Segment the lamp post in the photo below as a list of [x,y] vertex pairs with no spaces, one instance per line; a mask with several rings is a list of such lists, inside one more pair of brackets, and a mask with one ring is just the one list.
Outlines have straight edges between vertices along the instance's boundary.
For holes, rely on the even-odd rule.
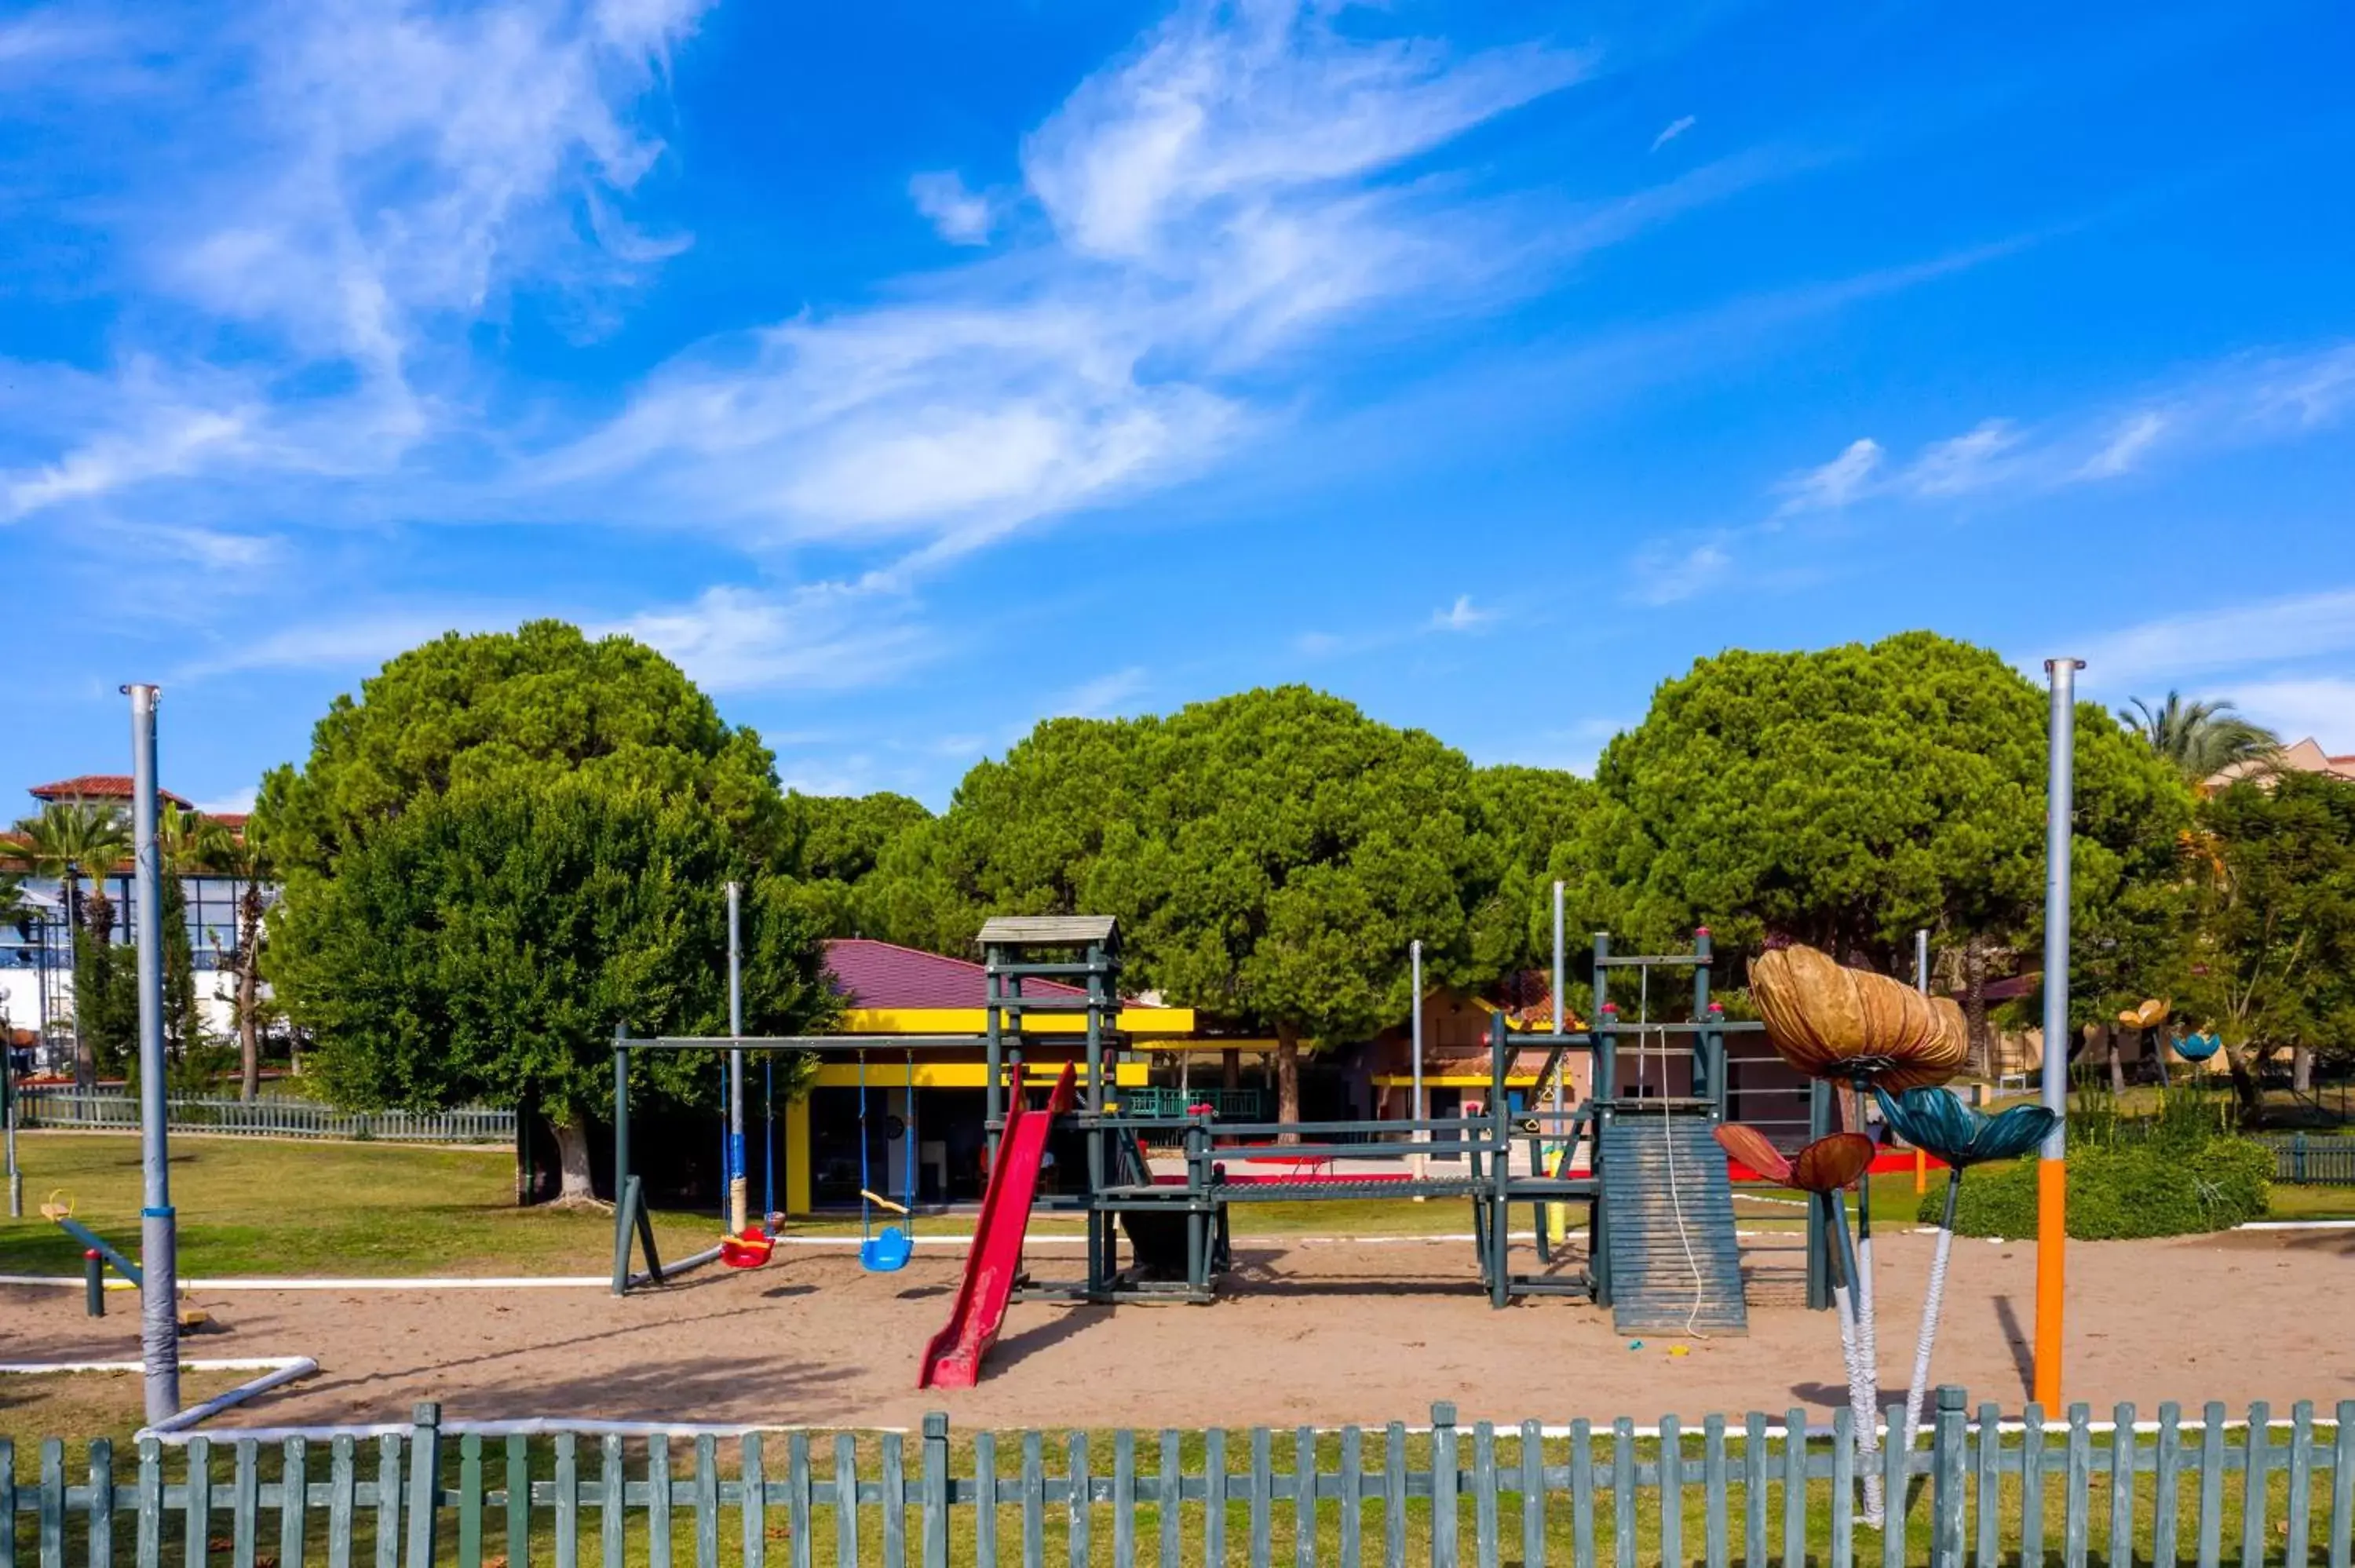
[[154,684],[133,683],[122,688],[131,698],[133,734],[136,963],[138,1006],[138,1061],[143,1154],[142,1266],[142,1330],[145,1417],[152,1427],[180,1411],[176,1216],[169,1192],[166,1083],[163,1011],[161,872],[157,831],[155,713],[160,692]]

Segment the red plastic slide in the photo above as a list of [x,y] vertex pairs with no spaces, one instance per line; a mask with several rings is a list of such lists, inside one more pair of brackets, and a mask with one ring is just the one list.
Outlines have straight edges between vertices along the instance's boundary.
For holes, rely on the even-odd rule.
[[1069,1110],[1074,1097],[1075,1065],[1067,1062],[1043,1111],[1028,1110],[1018,1073],[961,1284],[947,1324],[926,1344],[921,1367],[918,1388],[968,1388],[977,1383],[984,1357],[998,1335],[1021,1260],[1044,1150],[1054,1118]]

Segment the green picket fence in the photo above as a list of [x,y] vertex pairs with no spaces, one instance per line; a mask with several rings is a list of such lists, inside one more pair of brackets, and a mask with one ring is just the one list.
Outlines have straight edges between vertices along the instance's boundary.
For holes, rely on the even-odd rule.
[[2275,1181],[2297,1185],[2355,1185],[2355,1137],[2338,1135],[2314,1135],[2300,1133],[2259,1135],[2254,1140],[2273,1150],[2275,1157]]
[[1407,1563],[1637,1568],[1657,1565],[1977,1568],[2153,1564],[2348,1564],[2355,1531],[2355,1401],[2322,1421],[2302,1402],[2280,1423],[2260,1404],[2237,1424],[2215,1403],[2188,1423],[2172,1404],[2139,1427],[2127,1405],[2098,1425],[2082,1405],[2051,1426],[2035,1408],[2012,1424],[1946,1388],[1913,1453],[1882,1447],[1881,1479],[1897,1504],[1886,1531],[1863,1525],[1847,1412],[1811,1434],[1799,1413],[1639,1430],[1632,1424],[1465,1427],[1441,1404],[1429,1429],[980,1434],[953,1441],[946,1416],[928,1416],[911,1453],[906,1435],[564,1429],[534,1423],[441,1424],[437,1406],[421,1406],[412,1427],[140,1441],[134,1474],[118,1478],[110,1445],[93,1441],[69,1477],[64,1444],[42,1442],[32,1476],[1,1441],[0,1564],[373,1568],[697,1564],[1059,1568]]

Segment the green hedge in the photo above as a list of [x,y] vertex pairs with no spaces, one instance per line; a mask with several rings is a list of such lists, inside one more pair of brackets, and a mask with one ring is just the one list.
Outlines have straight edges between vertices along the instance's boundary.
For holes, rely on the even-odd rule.
[[[2226,1138],[2191,1148],[2170,1144],[2072,1150],[2068,1158],[2068,1233],[2074,1239],[2128,1239],[2220,1231],[2264,1215],[2275,1160],[2271,1150],[2245,1139]],[[1956,1231],[1963,1235],[2031,1238],[2037,1234],[2037,1161],[2032,1158],[1966,1171],[1957,1206]],[[1921,1204],[1920,1218],[1935,1224],[1943,1212],[1944,1189],[1934,1184]]]

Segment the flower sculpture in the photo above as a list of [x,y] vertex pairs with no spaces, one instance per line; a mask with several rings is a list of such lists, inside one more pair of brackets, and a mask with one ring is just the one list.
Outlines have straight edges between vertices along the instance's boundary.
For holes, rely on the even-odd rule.
[[[1759,1130],[1744,1125],[1725,1122],[1713,1129],[1716,1139],[1736,1160],[1766,1179],[1807,1192],[1835,1239],[1830,1273],[1835,1307],[1841,1331],[1843,1364],[1848,1377],[1850,1408],[1860,1446],[1873,1421],[1874,1370],[1867,1357],[1853,1287],[1861,1275],[1840,1206],[1839,1192],[1867,1171],[1876,1151],[1872,1139],[1859,1133],[1837,1133],[1815,1139],[1787,1159]],[[1868,1512],[1876,1511],[1868,1470]]]
[[[1750,991],[1774,1047],[1787,1064],[1808,1076],[1849,1085],[1858,1097],[1857,1127],[1863,1126],[1862,1099],[1868,1086],[1902,1090],[1945,1083],[1963,1065],[1967,1054],[1967,1031],[1959,1008],[1949,999],[1934,999],[1892,979],[1840,965],[1828,955],[1801,943],[1771,946],[1748,966]],[[1851,1400],[1859,1404],[1859,1447],[1867,1519],[1877,1526],[1882,1517],[1877,1433],[1870,1410],[1878,1367],[1869,1189],[1861,1189],[1850,1276],[1854,1322],[1843,1319],[1844,1343],[1852,1339]],[[1839,1247],[1849,1247],[1845,1202],[1837,1192],[1826,1195]]]
[[1874,1084],[1895,1090],[1946,1082],[1963,1065],[1967,1053],[1967,1033],[1959,1007],[1948,999],[1933,999],[1894,980],[1840,965],[1817,949],[1794,943],[1764,953],[1748,966],[1751,994],[1776,1052],[1794,1068],[1811,1076],[1844,1082]]
[[1909,1142],[1946,1163],[1950,1171],[1940,1226],[1923,1305],[1917,1351],[1907,1398],[1903,1441],[1909,1451],[1919,1429],[1950,1255],[1959,1192],[1965,1170],[1972,1165],[2019,1157],[2039,1145],[2055,1124],[2055,1113],[2041,1106],[2019,1106],[1991,1118],[1966,1105],[1957,1096],[1938,1087],[1914,1087],[1896,1096],[1881,1088],[1875,1091],[1886,1122]]
[[[2138,1031],[2146,1048],[2151,1045],[2153,1033],[2166,1022],[2171,1012],[2171,1001],[2149,998],[2134,1008],[2120,1011],[2116,1017],[2120,1027]],[[2154,1053],[2160,1086],[2164,1089],[2169,1086],[2165,1051],[2162,1047]]]

